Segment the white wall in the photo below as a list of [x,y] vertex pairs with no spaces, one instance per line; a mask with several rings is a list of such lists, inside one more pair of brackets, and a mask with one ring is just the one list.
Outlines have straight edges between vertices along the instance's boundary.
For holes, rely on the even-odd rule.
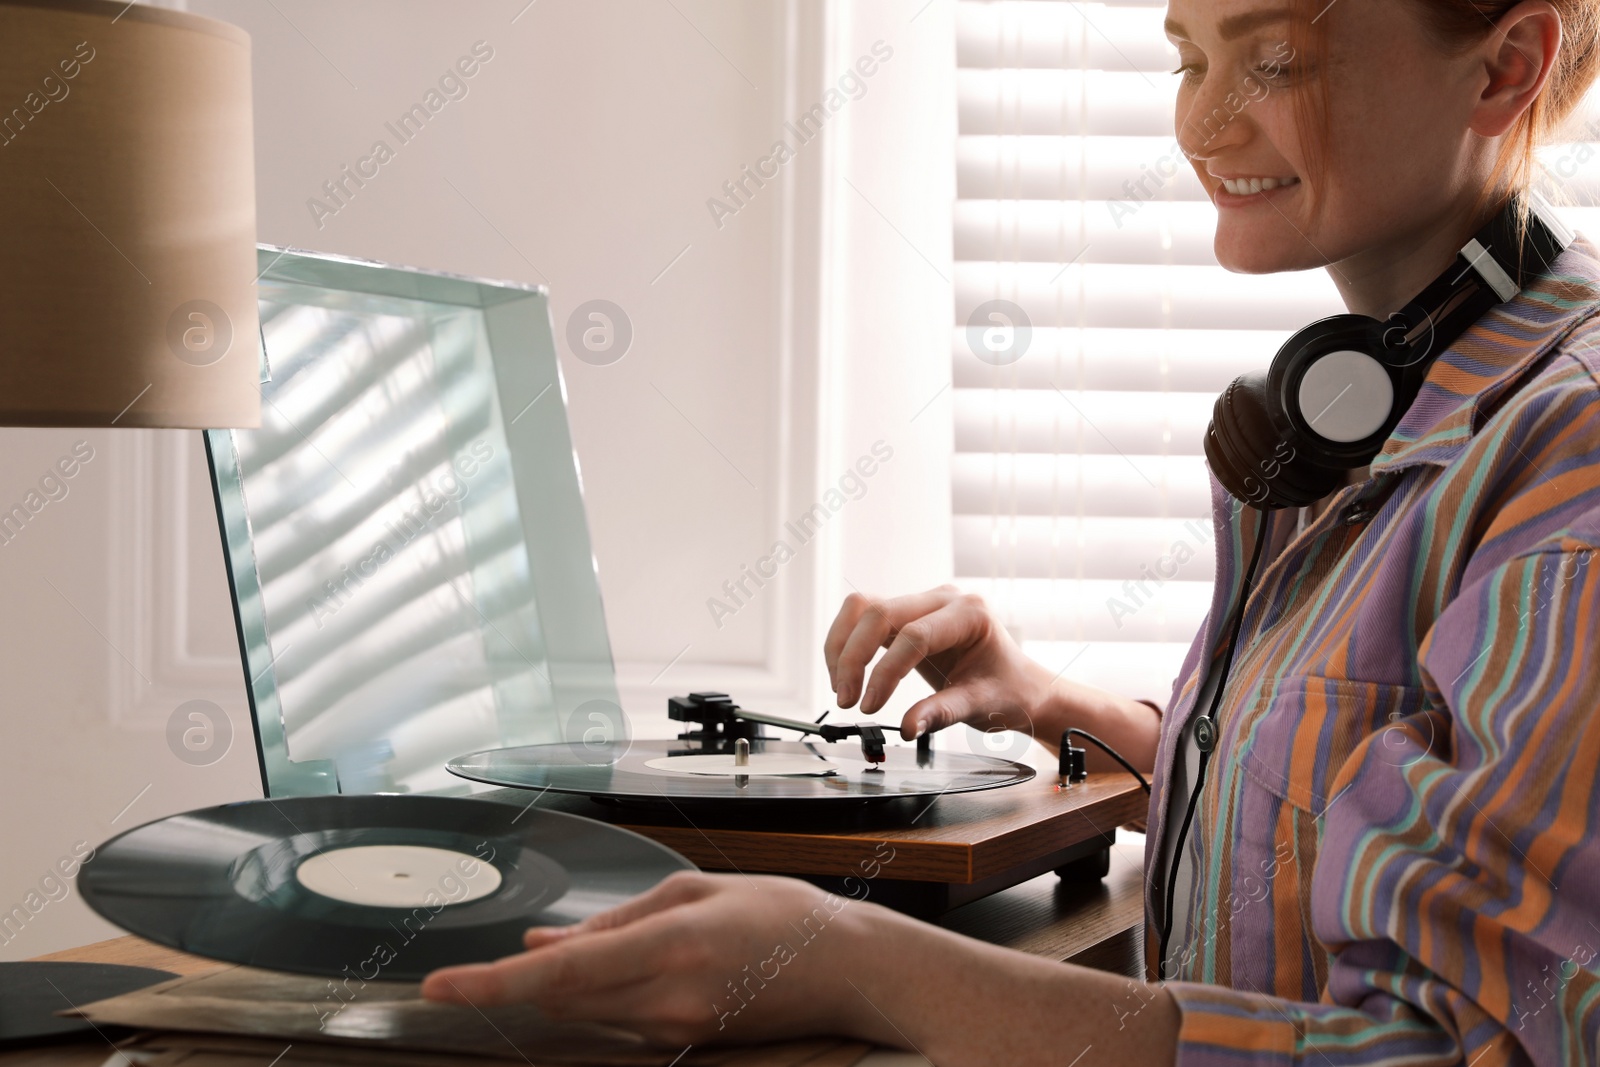
[[[636,333],[626,358],[603,368],[563,355],[571,415],[625,705],[642,735],[666,732],[660,705],[667,693],[714,686],[771,709],[814,710],[823,699],[818,641],[839,597],[852,586],[898,592],[949,577],[948,452],[950,209],[953,193],[953,11],[949,0],[588,0],[405,0],[190,0],[189,10],[241,24],[253,37],[260,240],[405,264],[550,285],[558,334],[573,306],[600,296],[624,307]],[[90,440],[97,455],[0,556],[0,674],[4,679],[0,798],[5,813],[0,912],[22,903],[60,856],[158,815],[260,794],[228,601],[196,437],[106,432],[0,430],[0,504],[19,499],[76,440]],[[705,604],[881,439],[895,455],[772,582],[718,628]],[[880,39],[895,52],[782,172],[719,228],[705,205]],[[495,54],[412,142],[320,227],[306,202],[370,147],[477,40]],[[22,958],[116,933],[71,898],[46,903],[0,951],[0,959]],[[226,755],[206,767],[183,763],[169,749],[164,727],[177,705],[198,697],[221,706],[236,736]]]

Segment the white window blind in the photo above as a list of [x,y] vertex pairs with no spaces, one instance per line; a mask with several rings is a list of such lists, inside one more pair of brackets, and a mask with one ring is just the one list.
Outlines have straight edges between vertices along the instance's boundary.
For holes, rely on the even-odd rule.
[[[1211,252],[1216,213],[1174,142],[1175,53],[1163,35],[1164,3],[962,0],[958,15],[958,197],[954,221],[955,268],[953,520],[957,583],[986,596],[1030,654],[1075,679],[1163,703],[1208,605],[1214,561],[1202,440],[1215,396],[1238,374],[1265,366],[1290,332],[1343,308],[1325,271],[1247,278],[1221,270]],[[1579,230],[1600,219],[1599,111],[1590,105],[1574,124],[1573,141],[1545,149],[1543,185]],[[1019,307],[1027,320],[1013,323],[997,300]]]

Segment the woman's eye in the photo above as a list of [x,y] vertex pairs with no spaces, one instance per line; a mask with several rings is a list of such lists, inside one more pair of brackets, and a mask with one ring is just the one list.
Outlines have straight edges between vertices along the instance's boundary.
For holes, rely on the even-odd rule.
[[1200,72],[1199,65],[1191,63],[1181,65],[1170,73],[1174,75],[1181,76],[1186,80],[1199,76]]

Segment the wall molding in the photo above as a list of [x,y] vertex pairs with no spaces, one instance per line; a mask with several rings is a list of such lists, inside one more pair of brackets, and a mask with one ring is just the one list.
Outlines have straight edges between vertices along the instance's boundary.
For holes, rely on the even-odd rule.
[[[695,660],[692,650],[652,685],[663,664],[620,664],[623,704],[654,729],[668,692],[704,688],[726,691],[753,707],[812,718],[832,702],[819,646],[836,610],[850,591],[897,596],[938,585],[952,578],[950,483],[953,446],[950,349],[953,311],[956,99],[954,4],[873,4],[858,0],[787,0],[784,47],[785,87],[781,119],[803,113],[879,41],[893,45],[895,66],[875,75],[870,92],[837,113],[791,164],[781,218],[780,369],[773,433],[774,480],[783,487],[768,518],[770,535],[820,500],[830,485],[880,438],[895,448],[895,458],[861,498],[839,511],[763,591],[768,637],[760,663],[731,664]],[[901,710],[928,689],[915,675],[899,688],[888,710]]]
[[193,639],[199,627],[213,623],[191,617],[192,591],[197,580],[212,586],[225,583],[221,572],[202,578],[196,571],[220,554],[193,552],[191,508],[203,508],[207,516],[215,515],[213,501],[193,491],[196,467],[205,468],[201,435],[196,431],[132,429],[106,435],[104,447],[110,458],[110,525],[108,573],[109,709],[114,727],[135,730],[164,730],[174,708],[188,700],[208,699],[231,714],[242,709],[242,670],[238,656],[225,657],[197,652]]

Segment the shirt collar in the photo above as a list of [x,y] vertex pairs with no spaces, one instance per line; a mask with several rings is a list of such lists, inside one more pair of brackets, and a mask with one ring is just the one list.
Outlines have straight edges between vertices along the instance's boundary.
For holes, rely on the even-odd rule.
[[1592,316],[1600,302],[1600,251],[1582,235],[1553,262],[1551,271],[1535,279],[1518,296],[1490,310],[1432,364],[1418,395],[1370,465],[1374,475],[1424,463],[1445,465],[1457,458],[1500,399],[1517,386],[1534,365],[1580,323]]

